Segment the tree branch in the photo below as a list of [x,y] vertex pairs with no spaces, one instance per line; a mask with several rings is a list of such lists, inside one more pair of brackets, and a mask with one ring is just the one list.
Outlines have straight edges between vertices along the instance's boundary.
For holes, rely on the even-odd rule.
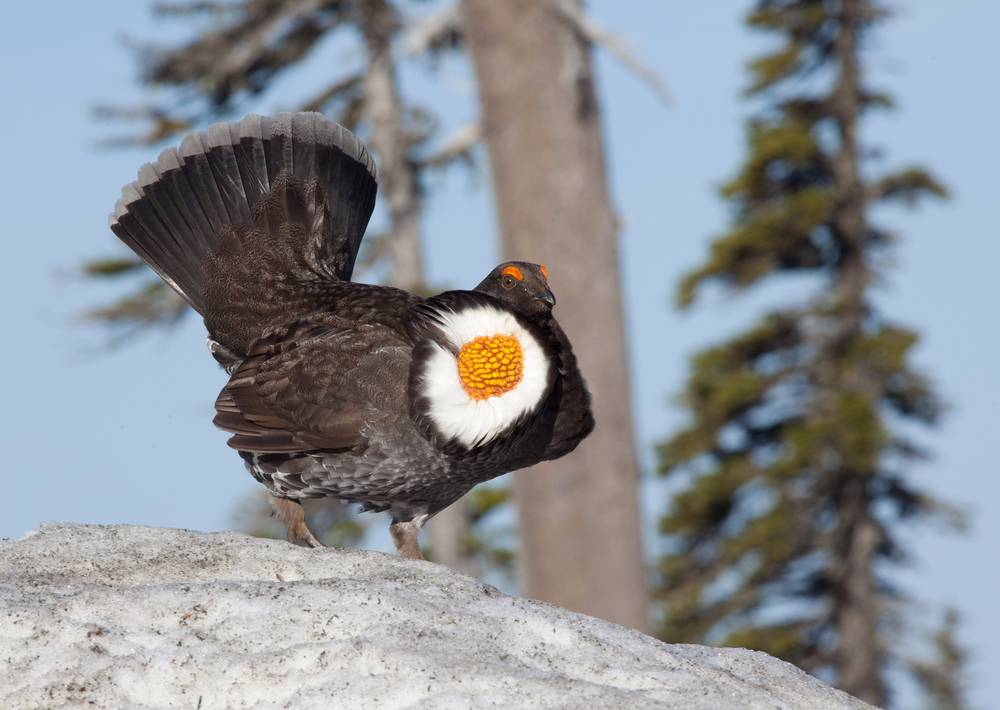
[[415,56],[427,53],[437,54],[445,50],[458,48],[462,43],[462,29],[459,9],[457,3],[429,15],[413,23],[406,31],[404,39],[404,45],[406,52],[409,56]]
[[479,122],[470,122],[460,127],[444,140],[440,147],[433,153],[421,161],[421,167],[444,167],[458,160],[471,161],[472,157],[471,151],[482,139],[481,126]]
[[576,0],[557,0],[555,6],[558,14],[579,34],[587,41],[605,50],[614,57],[631,73],[646,84],[667,106],[673,104],[673,98],[664,80],[658,73],[635,56],[622,38],[606,30],[590,17],[585,14]]

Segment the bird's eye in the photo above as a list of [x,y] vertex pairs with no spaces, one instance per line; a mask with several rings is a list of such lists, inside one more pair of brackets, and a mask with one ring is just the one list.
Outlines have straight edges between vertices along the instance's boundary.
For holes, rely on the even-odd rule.
[[503,288],[508,289],[512,288],[517,284],[516,280],[513,276],[509,275],[504,275],[501,279],[501,284]]

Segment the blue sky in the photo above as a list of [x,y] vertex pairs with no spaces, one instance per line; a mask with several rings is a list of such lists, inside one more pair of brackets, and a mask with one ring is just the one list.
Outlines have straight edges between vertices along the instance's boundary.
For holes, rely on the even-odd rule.
[[[74,320],[74,314],[114,295],[72,274],[80,260],[116,248],[105,220],[121,188],[156,150],[109,150],[98,143],[118,128],[96,122],[89,109],[100,100],[128,103],[141,97],[130,55],[118,40],[124,34],[161,40],[183,34],[182,27],[151,22],[146,2],[107,0],[101,3],[64,3],[57,12],[45,4],[20,4],[4,26],[1,128],[7,140],[0,180],[0,231],[6,250],[0,283],[9,338],[1,356],[6,404],[0,416],[8,495],[0,536],[19,536],[43,521],[122,522],[213,530],[226,529],[234,500],[256,486],[211,424],[212,403],[225,378],[205,351],[202,325],[191,318],[174,332],[148,337],[122,350],[103,352],[100,334]],[[867,67],[873,78],[896,96],[899,111],[872,118],[864,127],[865,141],[884,149],[886,168],[917,161],[932,167],[954,193],[953,199],[912,212],[885,209],[877,217],[902,237],[894,269],[877,296],[886,313],[923,333],[915,359],[932,375],[952,408],[943,427],[922,437],[936,458],[912,471],[915,480],[971,512],[972,532],[963,538],[937,528],[907,531],[915,559],[900,579],[927,603],[954,602],[966,618],[962,637],[974,650],[975,699],[981,707],[1000,695],[1000,679],[987,671],[1000,666],[997,543],[1000,538],[1000,486],[992,443],[1000,413],[995,315],[1000,244],[997,229],[1000,99],[1000,50],[995,41],[1000,5],[981,0],[947,3],[922,0],[898,4],[898,17],[874,38]],[[677,313],[669,302],[676,279],[702,258],[709,239],[727,225],[727,210],[714,191],[742,158],[744,61],[764,44],[740,25],[747,1],[687,2],[591,0],[592,14],[664,75],[677,101],[667,108],[616,63],[601,56],[598,67],[614,198],[624,225],[621,238],[639,451],[647,470],[653,465],[652,444],[684,420],[669,398],[681,388],[689,354],[747,324],[760,307],[801,294],[800,284],[763,289],[739,298],[710,291],[691,312]],[[497,252],[490,194],[458,172],[431,182],[436,194],[426,219],[430,278],[448,286],[473,286],[493,266]],[[407,93],[433,104],[442,115],[445,132],[474,116],[474,88],[466,65],[449,61],[436,79],[420,68],[407,68],[402,77]],[[286,78],[251,107],[261,112],[288,108],[334,68],[352,66],[359,56],[347,40],[325,44],[302,73]],[[651,517],[663,503],[663,490],[654,484],[644,490],[644,507]]]

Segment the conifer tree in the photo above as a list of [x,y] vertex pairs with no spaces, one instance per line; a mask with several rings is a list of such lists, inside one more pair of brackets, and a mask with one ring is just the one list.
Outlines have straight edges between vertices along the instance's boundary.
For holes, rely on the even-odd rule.
[[918,685],[924,691],[927,710],[962,710],[968,706],[965,695],[967,690],[966,665],[968,658],[968,653],[959,642],[957,635],[959,623],[959,613],[953,608],[949,608],[944,612],[939,626],[930,637],[934,652],[929,658],[917,658],[910,661],[910,668]]
[[705,263],[682,281],[677,297],[681,306],[690,305],[702,285],[715,284],[738,291],[791,274],[812,275],[817,289],[811,298],[772,309],[745,331],[696,355],[680,401],[689,415],[689,424],[660,447],[661,472],[682,487],[660,521],[666,551],[659,564],[660,635],[666,640],[751,647],[779,656],[876,705],[888,700],[887,669],[908,665],[895,651],[890,634],[900,627],[902,590],[893,585],[890,569],[909,556],[898,534],[901,521],[925,519],[948,509],[910,482],[910,467],[924,455],[905,422],[934,425],[943,409],[928,379],[909,364],[918,334],[889,320],[875,305],[872,290],[883,278],[894,236],[872,220],[872,207],[889,200],[911,205],[926,196],[943,196],[946,190],[925,170],[915,167],[874,178],[873,154],[860,140],[862,120],[872,110],[890,107],[890,99],[867,82],[862,71],[866,39],[889,15],[881,0],[757,0],[746,23],[779,39],[776,47],[750,63],[750,94],[762,107],[748,123],[746,162],[720,192],[733,208],[733,226],[714,241]]

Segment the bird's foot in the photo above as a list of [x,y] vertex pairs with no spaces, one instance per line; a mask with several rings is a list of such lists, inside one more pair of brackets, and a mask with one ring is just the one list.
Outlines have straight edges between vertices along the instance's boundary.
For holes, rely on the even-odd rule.
[[392,522],[390,526],[390,532],[398,552],[402,558],[424,560],[419,545],[419,534],[421,523],[416,520],[412,520],[407,522]]
[[301,541],[308,547],[313,548],[320,548],[325,547],[313,534],[304,521],[294,526],[290,526],[288,530],[288,541],[296,544]]
[[312,533],[305,520],[304,508],[300,502],[291,499],[272,496],[271,502],[276,514],[287,526],[287,540],[295,545],[301,542],[311,548],[325,547]]

